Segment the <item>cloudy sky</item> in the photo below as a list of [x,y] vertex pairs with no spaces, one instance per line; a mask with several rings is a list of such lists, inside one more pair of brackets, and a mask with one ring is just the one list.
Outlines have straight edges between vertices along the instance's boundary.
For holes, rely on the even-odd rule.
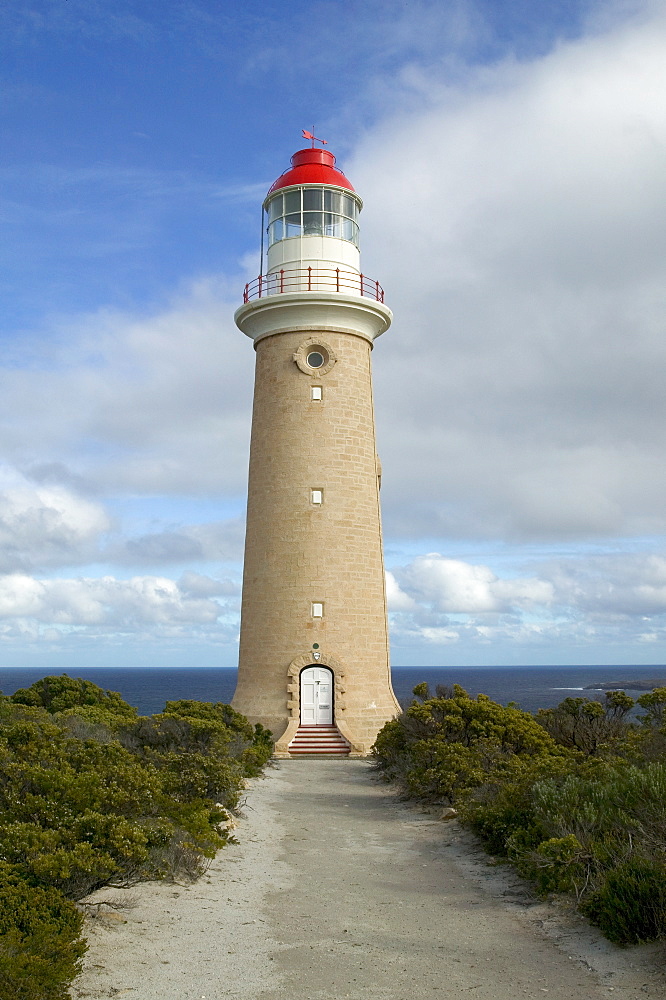
[[365,201],[361,231],[364,269],[383,283],[396,320],[373,354],[394,663],[400,665],[663,663],[666,626],[665,327],[666,3],[647,0],[296,0],[3,0],[0,10],[1,161],[0,322],[3,342],[0,459],[0,666],[235,666],[253,370],[253,346],[232,324],[243,284],[259,270],[260,206],[266,190],[301,143],[301,130],[315,125]]

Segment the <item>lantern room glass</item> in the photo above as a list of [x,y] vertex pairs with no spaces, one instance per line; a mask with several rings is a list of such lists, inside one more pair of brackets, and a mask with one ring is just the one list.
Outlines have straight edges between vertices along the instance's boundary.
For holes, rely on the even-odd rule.
[[360,210],[357,200],[352,195],[322,187],[304,187],[274,194],[267,205],[269,246],[283,239],[301,235],[330,236],[348,241],[359,247],[358,215]]

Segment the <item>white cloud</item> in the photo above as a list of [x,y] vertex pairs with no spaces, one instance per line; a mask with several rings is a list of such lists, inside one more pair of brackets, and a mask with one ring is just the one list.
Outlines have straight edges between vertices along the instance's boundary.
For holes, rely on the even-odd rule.
[[433,553],[415,558],[407,565],[393,568],[389,580],[389,594],[398,592],[399,599],[390,603],[393,637],[399,646],[465,643],[468,654],[489,643],[506,657],[506,650],[521,646],[583,649],[596,644],[611,648],[634,643],[651,644],[666,640],[666,556],[650,554],[582,555],[533,560],[531,576],[497,575],[489,566],[451,559]]
[[444,644],[444,646],[456,643],[460,641],[460,632],[452,628],[436,627],[426,627],[422,629],[422,636],[426,643],[428,643],[439,646]]
[[222,595],[228,596],[241,594],[239,584],[229,579],[219,580],[191,571],[185,571],[178,582],[178,586],[182,593],[195,597],[210,597]]
[[104,311],[70,321],[33,348],[34,353],[4,370],[0,413],[7,425],[0,457],[35,474],[76,476],[93,489],[108,493],[206,495],[213,492],[235,496],[244,493],[251,408],[253,353],[251,343],[234,327],[232,318],[237,296],[220,281],[204,280],[174,296],[173,304],[144,318]]
[[458,560],[446,558],[437,553],[417,557],[409,566],[394,571],[409,600],[411,595],[440,612],[455,614],[506,612],[515,607],[546,606],[553,601],[553,587],[546,582],[533,578],[500,580],[488,566],[474,565]]
[[[138,533],[117,517],[112,518],[103,504],[83,495],[74,488],[51,484],[37,485],[7,465],[0,467],[0,574],[20,570],[55,570],[74,565],[100,562],[133,567],[154,567],[201,563],[238,563],[242,557],[244,524],[240,517],[199,523],[183,523],[147,533]],[[71,480],[75,487],[81,485],[75,476],[68,476],[66,468],[57,466],[42,470],[31,478]]]
[[632,555],[591,558],[587,560],[560,559],[555,565],[545,567],[546,571],[551,573],[558,603],[574,604],[582,610],[596,614],[628,616],[666,615],[666,556],[650,554],[645,556]]
[[225,520],[205,523],[185,524],[160,531],[117,539],[106,550],[105,557],[117,563],[136,567],[143,566],[177,565],[197,563],[238,563],[242,560],[244,536],[244,520],[238,517]]
[[22,574],[14,574],[0,578],[0,619],[27,619],[50,626],[107,626],[115,632],[140,630],[145,627],[214,624],[223,611],[221,604],[206,597],[194,596],[183,590],[171,579],[151,576],[135,577],[129,580],[119,580],[109,576],[96,579],[81,578],[77,579],[37,580]]
[[416,606],[414,599],[406,594],[400,587],[394,574],[390,571],[386,571],[386,582],[387,602],[389,611],[412,611]]
[[385,473],[383,495],[389,534],[531,539],[662,533],[665,529],[666,467],[662,461],[666,403],[660,375],[665,363],[663,264],[666,252],[663,198],[666,140],[663,94],[666,89],[666,18],[659,8],[652,16],[557,47],[546,57],[471,70],[465,80],[442,87],[423,110],[388,118],[367,136],[348,170],[360,192],[369,194],[362,218],[364,266],[383,283],[396,318],[393,329],[378,342],[374,357],[379,436]]
[[100,536],[110,528],[110,521],[103,507],[98,503],[85,499],[62,487],[32,487],[9,469],[0,470],[0,479],[7,484],[4,489],[0,483],[0,571],[9,572],[14,570],[68,565],[88,560],[94,555]]

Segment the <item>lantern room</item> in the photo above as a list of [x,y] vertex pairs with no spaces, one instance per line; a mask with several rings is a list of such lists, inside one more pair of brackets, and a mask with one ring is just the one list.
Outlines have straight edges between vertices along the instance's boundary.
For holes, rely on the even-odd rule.
[[[308,309],[314,310],[311,322],[322,322],[321,311],[326,298],[328,322],[332,322],[333,312],[344,298],[372,300],[383,305],[384,294],[379,282],[362,273],[359,246],[359,216],[363,203],[344,173],[336,167],[335,156],[326,149],[305,148],[291,156],[291,166],[271,186],[263,203],[261,269],[259,276],[245,285],[243,305],[236,314],[236,323],[250,336],[256,339],[268,335],[274,324],[273,312],[278,308],[284,321],[293,297],[308,294],[298,307],[300,323]],[[382,306],[370,322],[368,306],[356,311],[353,322],[371,339],[388,328],[390,311]],[[347,329],[343,314],[349,319],[349,301],[341,313],[337,310],[337,322]]]
[[358,247],[358,217],[360,205],[356,197],[327,187],[307,186],[278,192],[265,202],[268,219],[268,247],[281,240],[301,236],[327,236],[346,240]]
[[271,274],[283,268],[343,268],[360,273],[358,217],[363,203],[345,176],[335,165],[335,156],[327,150],[308,148],[296,152],[291,158],[291,167],[277,179],[270,189],[264,203],[266,234],[268,238],[267,273]]

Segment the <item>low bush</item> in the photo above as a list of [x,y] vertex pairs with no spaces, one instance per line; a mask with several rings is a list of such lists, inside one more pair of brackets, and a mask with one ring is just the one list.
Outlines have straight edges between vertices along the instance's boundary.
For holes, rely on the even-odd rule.
[[610,940],[619,944],[634,944],[644,941],[652,941],[666,936],[666,865],[655,860],[642,858],[631,858],[608,872],[602,883],[583,903],[582,909]]
[[80,937],[81,919],[72,902],[105,885],[127,886],[147,878],[197,878],[218,849],[229,841],[229,811],[236,808],[246,777],[257,774],[272,754],[272,734],[249,723],[228,705],[183,701],[168,702],[162,714],[143,718],[117,694],[66,676],[45,678],[9,697],[0,696],[0,905],[0,1000],[59,1000],[64,998],[85,946]]
[[95,707],[105,709],[113,716],[127,716],[132,717],[138,714],[137,709],[125,702],[119,693],[101,689],[92,682],[79,678],[70,678],[67,674],[57,676],[48,676],[37,681],[30,688],[17,690],[10,698],[12,703],[44,708],[52,714],[74,708]]
[[431,697],[426,684],[413,689],[421,701],[416,701],[396,719],[386,724],[378,735],[373,751],[375,766],[389,779],[398,782],[408,796],[450,805],[466,799],[472,790],[516,767],[516,763],[546,753],[561,754],[561,750],[531,715],[512,706],[503,707],[482,694],[472,699],[465,690],[457,685],[449,690],[439,689],[435,697]]
[[635,704],[634,700],[623,691],[609,691],[605,693],[603,702],[586,698],[566,698],[555,708],[539,710],[536,714],[536,719],[551,736],[562,746],[578,750],[590,756],[598,754],[615,741],[620,740],[626,735],[626,718]]
[[0,1000],[65,1000],[69,997],[68,986],[80,970],[80,961],[87,948],[81,936],[83,917],[74,905],[53,888],[32,885],[6,863],[0,861]]
[[458,686],[432,698],[425,684],[413,689],[418,700],[380,731],[373,751],[377,768],[387,779],[395,781],[405,796],[423,801],[455,804],[463,822],[480,835],[489,851],[514,863],[540,894],[571,893],[585,914],[618,944],[666,937],[666,689],[658,689],[637,699],[645,713],[637,723],[628,720],[634,702],[622,692],[608,692],[603,702],[569,698],[556,708],[530,715],[511,706],[504,708],[481,695],[473,700]]

